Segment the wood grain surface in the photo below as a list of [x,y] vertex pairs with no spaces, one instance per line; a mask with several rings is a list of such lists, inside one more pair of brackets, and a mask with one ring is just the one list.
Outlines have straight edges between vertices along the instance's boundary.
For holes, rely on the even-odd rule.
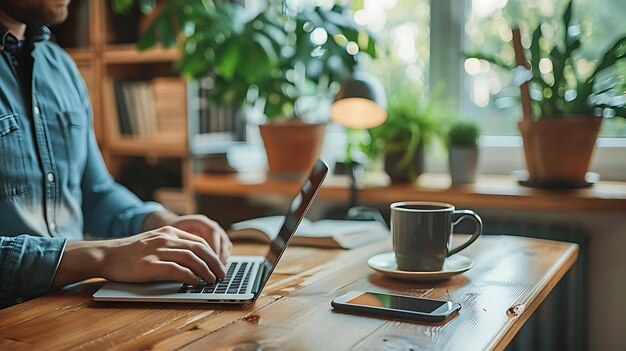
[[[371,270],[365,263],[370,256],[390,250],[391,242],[382,242],[351,251],[290,247],[258,300],[253,304],[241,307],[220,305],[149,303],[116,303],[94,302],[90,296],[104,283],[100,280],[92,280],[0,311],[0,350],[58,350],[63,349],[86,350],[249,350],[312,350],[447,349],[456,350],[503,349],[576,260],[578,247],[574,244],[507,236],[484,236],[462,253],[475,261],[475,266],[464,274],[442,282],[418,283],[393,280]],[[446,323],[430,325],[351,315],[334,312],[330,305],[332,299],[352,290],[366,290],[454,300],[463,305],[460,313]],[[264,254],[265,248],[261,245],[236,243],[236,254]]]

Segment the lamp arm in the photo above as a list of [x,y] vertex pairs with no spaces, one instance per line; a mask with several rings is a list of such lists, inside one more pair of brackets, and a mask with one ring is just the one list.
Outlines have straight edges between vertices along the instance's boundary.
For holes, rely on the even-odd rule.
[[358,205],[359,200],[358,199],[358,191],[357,186],[356,173],[357,163],[350,160],[348,164],[349,164],[350,186],[350,195],[349,204],[348,208],[352,208]]

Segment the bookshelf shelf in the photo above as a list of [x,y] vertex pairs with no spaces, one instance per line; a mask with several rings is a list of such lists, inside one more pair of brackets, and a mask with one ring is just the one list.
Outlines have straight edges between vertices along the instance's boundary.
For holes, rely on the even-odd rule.
[[94,56],[94,52],[89,48],[68,48],[70,49],[66,49],[67,53],[71,56],[73,60],[78,62],[87,61],[93,60]]
[[134,44],[115,44],[111,45],[105,45],[102,50],[102,58],[105,64],[136,64],[158,62],[172,62],[179,58],[179,52],[175,49],[164,49],[160,48],[143,51],[139,51]]
[[187,149],[186,140],[176,140],[170,137],[164,137],[152,136],[154,137],[140,138],[124,138],[112,141],[108,145],[108,150],[112,155],[125,156],[137,156],[160,157],[186,157],[188,153]]

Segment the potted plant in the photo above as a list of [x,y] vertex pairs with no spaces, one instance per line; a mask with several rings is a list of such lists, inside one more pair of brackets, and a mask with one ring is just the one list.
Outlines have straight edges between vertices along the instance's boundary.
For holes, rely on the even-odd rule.
[[448,132],[447,137],[449,156],[449,166],[452,185],[467,184],[475,182],[479,151],[478,150],[478,143],[480,135],[480,129],[476,123],[469,121],[458,121],[453,124]]
[[388,101],[388,118],[381,126],[367,130],[370,138],[361,145],[363,150],[371,160],[383,156],[384,158],[384,168],[392,182],[414,182],[419,175],[424,172],[424,150],[433,140],[441,137],[441,119],[436,116],[436,103],[434,98],[420,99],[418,94],[414,94],[403,90],[393,95]]
[[[589,185],[585,180],[603,117],[621,116],[626,117],[624,90],[615,71],[617,63],[626,57],[626,36],[621,37],[599,57],[588,74],[580,74],[575,65],[577,52],[581,45],[581,31],[571,23],[573,4],[570,0],[562,18],[563,40],[547,48],[550,39],[543,35],[541,23],[534,29],[530,46],[530,56],[529,69],[515,68],[510,64],[506,64],[494,57],[477,54],[469,55],[517,72],[513,79],[522,82],[522,105],[526,104],[526,116],[518,125],[524,144],[524,149],[529,176],[526,184],[544,187],[576,187]],[[519,35],[514,35],[514,43],[517,42],[516,54],[518,63],[526,63]]]
[[[355,24],[342,6],[307,6],[291,7],[289,2],[271,1],[264,10],[254,15],[240,5],[227,1],[162,1],[157,13],[140,38],[139,47],[144,50],[159,44],[165,47],[177,46],[182,54],[176,66],[183,76],[191,78],[210,76],[214,82],[209,97],[211,102],[219,105],[232,104],[263,112],[268,122],[260,127],[268,157],[270,173],[295,173],[307,171],[318,156],[324,133],[324,123],[308,123],[307,112],[319,110],[324,101],[331,102],[333,96],[339,89],[339,82],[351,76],[361,55],[375,56],[375,42],[369,33]],[[114,0],[122,9],[124,4],[132,4],[133,0]],[[306,97],[314,97],[315,104],[306,104]],[[137,0],[141,3],[154,4],[153,0]]]

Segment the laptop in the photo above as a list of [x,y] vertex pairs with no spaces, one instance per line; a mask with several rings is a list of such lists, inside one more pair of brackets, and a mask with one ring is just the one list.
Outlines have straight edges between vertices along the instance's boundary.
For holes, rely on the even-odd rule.
[[94,301],[124,301],[157,302],[212,303],[243,304],[255,301],[264,287],[299,225],[317,194],[328,171],[327,165],[319,159],[291,203],[277,237],[273,240],[266,256],[232,256],[226,266],[227,274],[223,280],[212,283],[201,283],[194,286],[177,282],[125,283],[109,282],[93,295]]

